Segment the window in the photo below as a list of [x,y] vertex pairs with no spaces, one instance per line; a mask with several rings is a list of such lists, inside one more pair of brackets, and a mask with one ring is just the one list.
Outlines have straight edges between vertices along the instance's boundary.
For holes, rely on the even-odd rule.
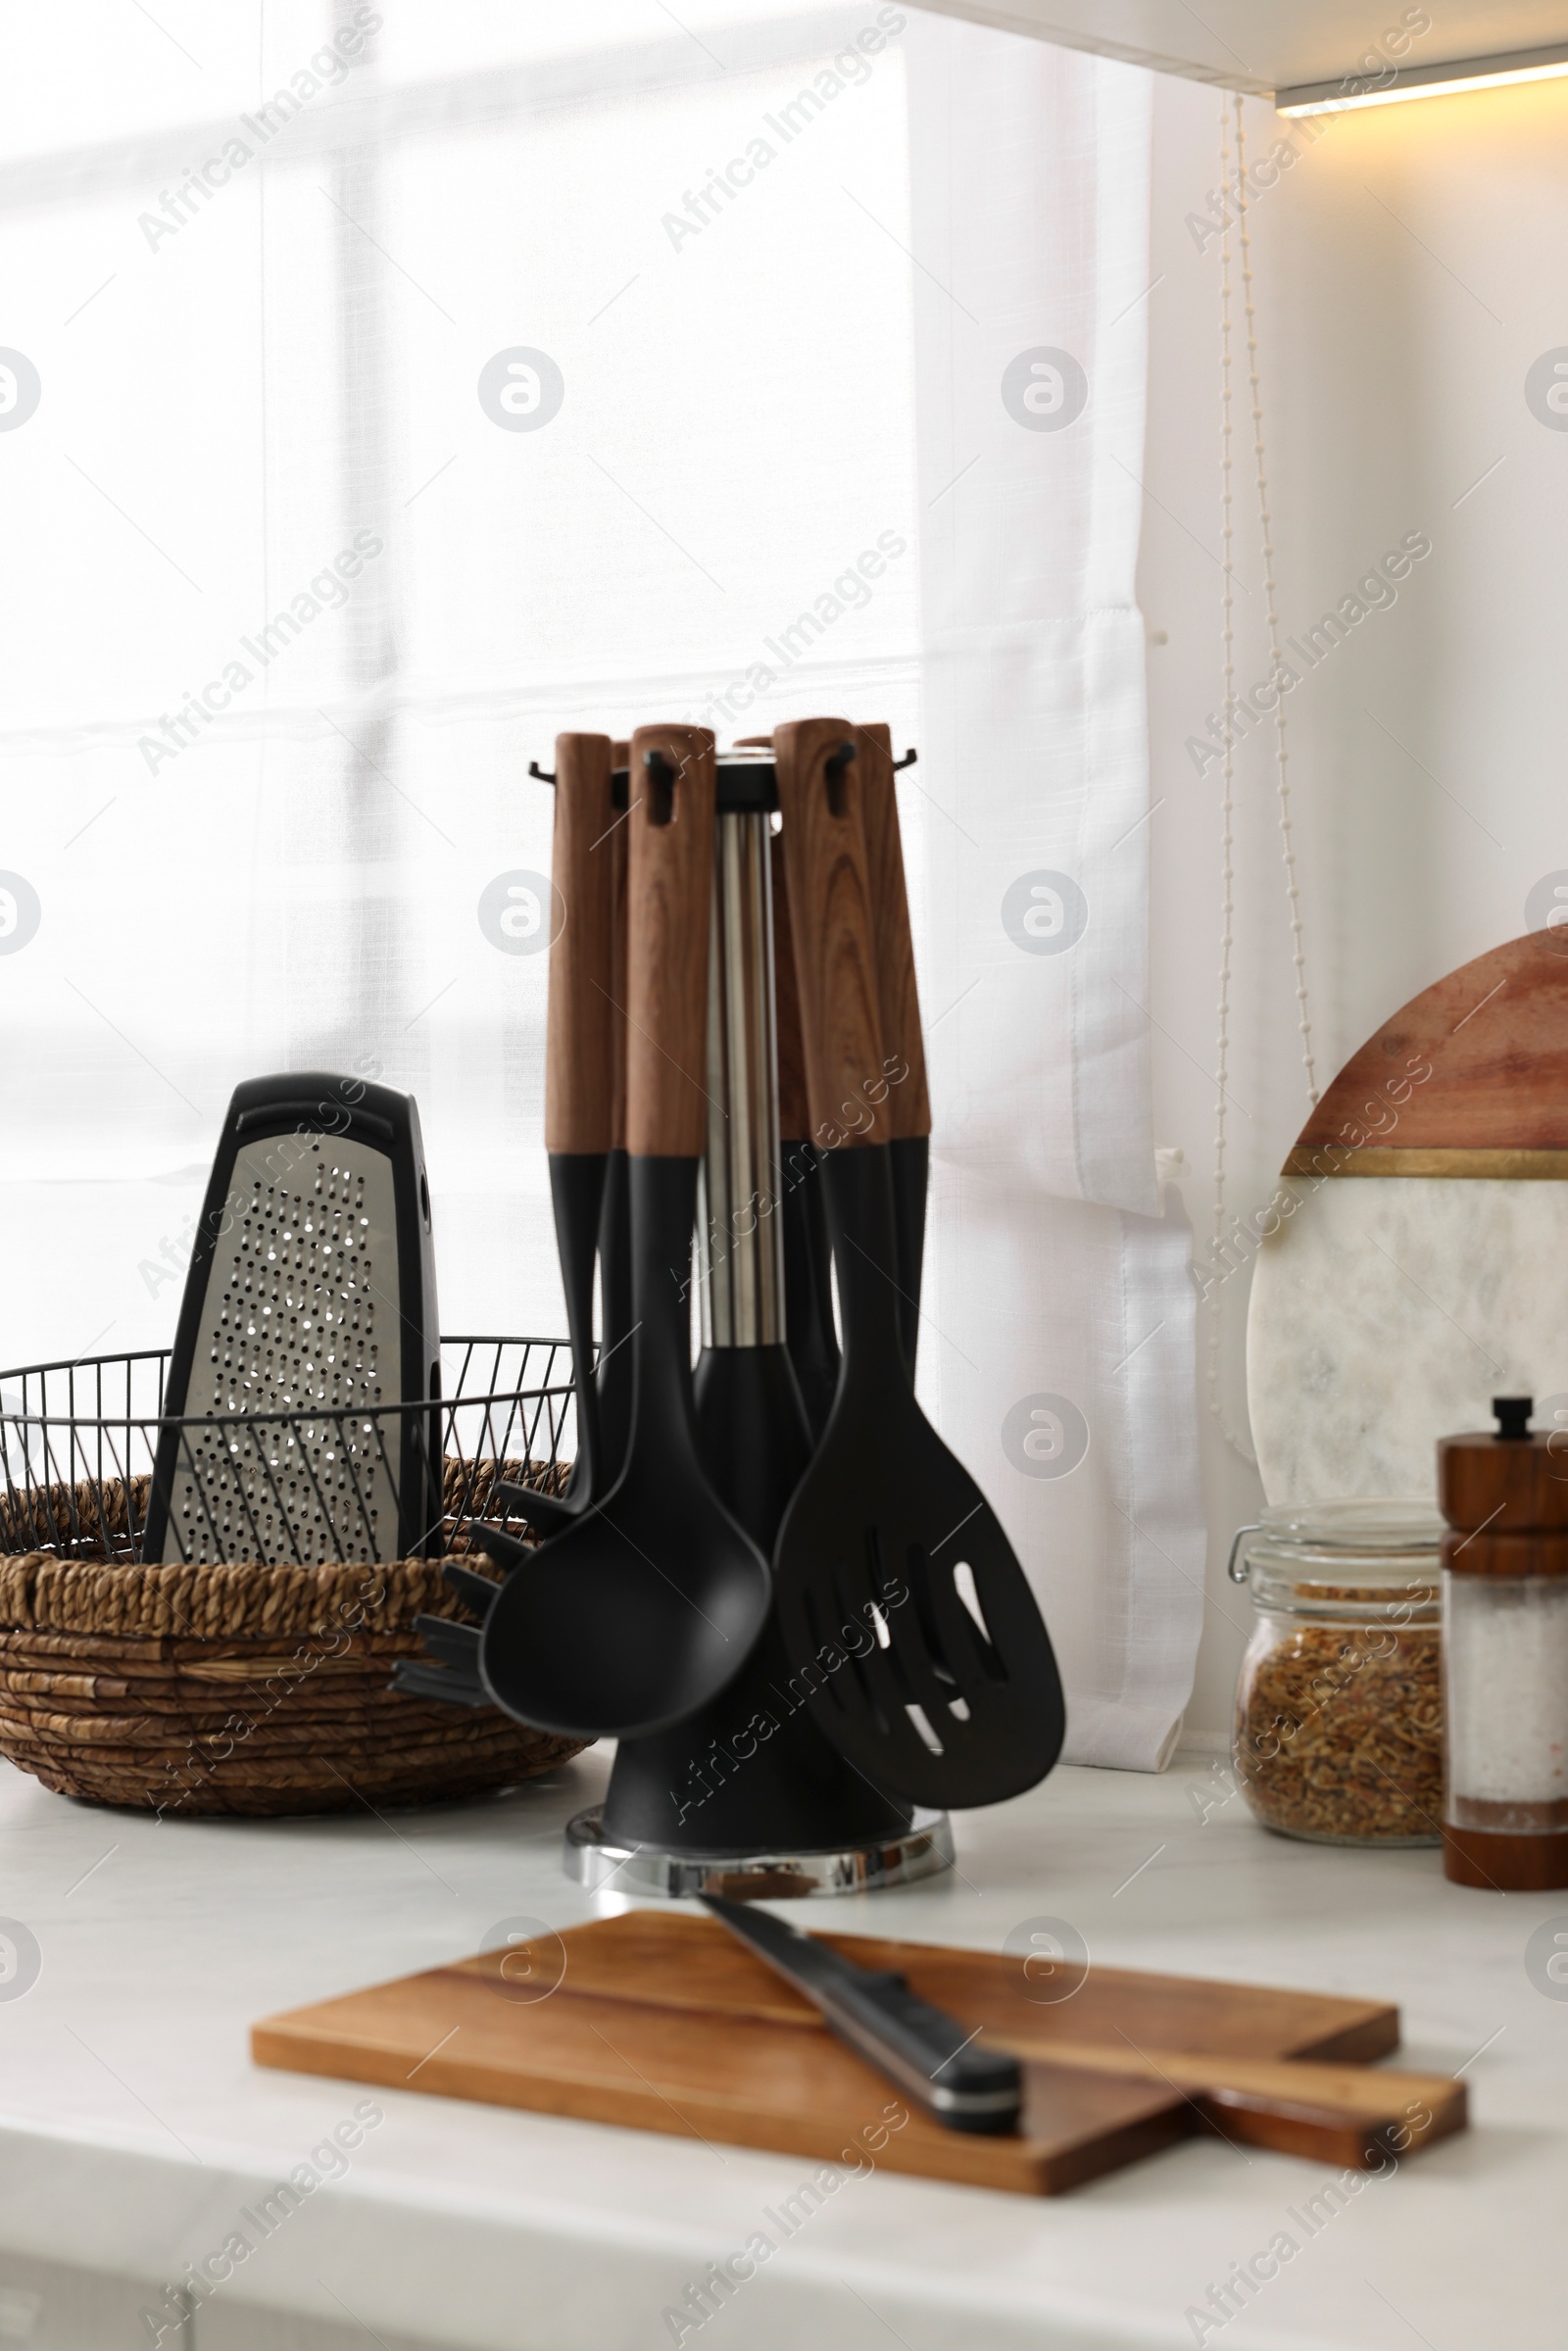
[[167,1341],[218,1121],[235,1081],[278,1066],[374,1069],[417,1097],[431,1158],[447,1322],[556,1330],[562,1318],[540,1147],[546,956],[479,911],[497,877],[549,871],[551,795],[525,772],[562,728],[685,716],[732,735],[812,708],[874,710],[915,733],[917,595],[903,11],[708,6],[675,21],[653,0],[599,7],[267,8],[262,27],[172,2],[152,19],[99,2],[68,27],[34,24],[31,85],[49,94],[17,124],[27,155],[0,182],[9,339],[38,372],[37,410],[0,440],[8,517],[2,867],[22,882],[0,991],[8,1093],[4,1177],[12,1226],[8,1360]]

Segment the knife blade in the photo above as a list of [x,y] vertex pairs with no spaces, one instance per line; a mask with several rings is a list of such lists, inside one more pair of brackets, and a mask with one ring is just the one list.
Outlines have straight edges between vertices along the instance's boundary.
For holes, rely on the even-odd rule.
[[832,2031],[946,2128],[972,2132],[1002,2133],[1015,2130],[1022,2098],[1022,2075],[1017,2059],[1007,2054],[979,2047],[956,2020],[909,1990],[905,1978],[896,1972],[865,1970],[843,1958],[820,1939],[756,1907],[702,1892],[696,1897],[728,1931],[815,2005]]

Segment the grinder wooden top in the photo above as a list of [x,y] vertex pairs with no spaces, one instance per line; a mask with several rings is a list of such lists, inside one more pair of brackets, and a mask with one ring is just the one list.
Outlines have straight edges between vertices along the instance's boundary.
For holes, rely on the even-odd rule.
[[1314,1109],[1284,1164],[1285,1175],[1568,1178],[1568,936],[1533,932],[1487,953],[1445,976],[1393,1014],[1347,1063]]
[[1561,1431],[1537,1431],[1522,1439],[1504,1439],[1491,1432],[1473,1432],[1441,1439],[1437,1446],[1439,1504],[1454,1535],[1445,1546],[1445,1563],[1460,1572],[1505,1574],[1568,1572],[1568,1442]]

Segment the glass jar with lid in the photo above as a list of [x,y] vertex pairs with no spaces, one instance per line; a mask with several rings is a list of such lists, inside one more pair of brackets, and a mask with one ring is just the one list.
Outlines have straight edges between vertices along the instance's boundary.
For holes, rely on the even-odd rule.
[[1234,1771],[1251,1812],[1268,1829],[1307,1840],[1361,1846],[1437,1845],[1443,1838],[1443,1703],[1441,1668],[1441,1546],[1445,1522],[1430,1502],[1394,1496],[1271,1507],[1234,1539],[1229,1574],[1250,1587],[1257,1617],[1238,1680],[1233,1739]]

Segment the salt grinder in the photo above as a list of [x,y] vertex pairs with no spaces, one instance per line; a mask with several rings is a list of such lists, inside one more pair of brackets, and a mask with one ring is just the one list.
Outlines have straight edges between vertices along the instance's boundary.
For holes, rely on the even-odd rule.
[[1560,1431],[1531,1433],[1532,1398],[1494,1398],[1497,1430],[1444,1438],[1438,1445],[1439,1500],[1449,1531],[1443,1542],[1445,1676],[1447,1751],[1443,1837],[1446,1876],[1460,1885],[1505,1891],[1568,1887],[1568,1442]]

